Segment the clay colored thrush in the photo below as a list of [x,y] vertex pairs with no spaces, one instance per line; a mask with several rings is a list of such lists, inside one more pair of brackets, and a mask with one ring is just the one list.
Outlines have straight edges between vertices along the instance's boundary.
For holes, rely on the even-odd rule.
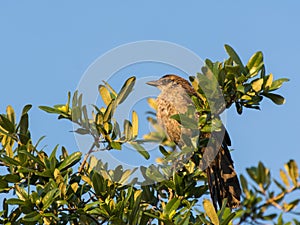
[[[178,121],[170,117],[173,115],[186,113],[189,106],[193,105],[193,101],[191,100],[191,96],[197,96],[196,92],[188,81],[176,75],[166,75],[159,79],[159,80],[147,82],[147,84],[157,87],[161,92],[156,100],[157,106],[157,118],[159,123],[164,129],[169,138],[173,141],[181,148],[184,144],[182,138],[182,134],[188,135],[188,128],[182,128]],[[217,204],[221,207],[223,198],[227,198],[227,206],[234,209],[240,205],[240,200],[241,190],[238,178],[233,166],[233,162],[228,147],[231,145],[228,133],[225,131],[225,135],[221,138],[219,147],[210,163],[205,168],[207,175],[208,183],[211,196],[214,206],[217,210]],[[199,150],[203,156],[204,148]],[[211,151],[207,147],[205,151]],[[195,116],[195,122],[196,120],[196,114]]]

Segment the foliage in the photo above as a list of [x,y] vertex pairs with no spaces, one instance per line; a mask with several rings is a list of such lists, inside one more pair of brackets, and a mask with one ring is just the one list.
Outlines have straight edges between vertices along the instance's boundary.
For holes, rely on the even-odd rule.
[[[260,161],[256,167],[247,168],[246,175],[240,176],[243,192],[242,207],[232,212],[226,205],[226,199],[221,209],[216,212],[208,197],[206,175],[198,167],[198,157],[193,157],[182,165],[180,170],[171,170],[170,167],[154,166],[140,168],[145,180],[141,182],[131,176],[134,171],[126,170],[120,165],[113,169],[91,155],[95,151],[104,151],[121,150],[124,143],[129,143],[147,160],[150,156],[142,144],[146,141],[160,141],[159,149],[162,154],[162,164],[172,161],[166,146],[173,146],[152,118],[148,119],[155,125],[156,131],[146,135],[143,140],[138,140],[138,115],[133,110],[131,120],[125,120],[121,131],[120,121],[114,120],[114,114],[117,107],[125,101],[134,87],[135,77],[131,77],[124,84],[120,91],[116,92],[107,82],[99,86],[99,91],[104,103],[103,107],[93,106],[94,110],[90,117],[86,105],[82,105],[82,95],[75,91],[72,97],[69,92],[67,103],[51,107],[45,106],[39,107],[44,111],[58,115],[58,119],[66,119],[77,125],[76,133],[93,137],[90,149],[83,158],[80,152],[69,153],[65,147],[55,146],[51,153],[47,154],[39,145],[43,137],[36,143],[32,143],[29,127],[28,112],[32,105],[26,105],[22,110],[18,123],[13,108],[8,106],[5,114],[0,114],[0,139],[2,147],[0,154],[1,175],[0,180],[0,194],[3,198],[9,192],[11,197],[3,199],[3,208],[0,213],[0,224],[127,224],[133,225],[162,224],[169,225],[178,224],[182,225],[199,224],[266,223],[271,221],[276,224],[292,224],[284,222],[286,213],[295,214],[300,199],[294,197],[300,188],[298,167],[295,161],[291,160],[284,165],[285,171],[280,169],[280,181],[271,176],[269,169]],[[284,98],[272,92],[279,88],[287,79],[273,80],[273,74],[265,75],[262,52],[255,53],[245,67],[232,47],[225,45],[229,58],[222,63],[206,60],[206,65],[198,75],[190,79],[199,96],[199,100],[193,99],[198,111],[212,115],[204,119],[200,117],[198,127],[208,133],[216,122],[213,112],[219,114],[234,103],[239,114],[244,107],[257,109],[263,97],[269,98],[276,104],[284,104]],[[202,81],[210,83],[211,87],[204,91]],[[149,98],[149,102],[155,109],[155,103]],[[299,220],[293,219],[294,224],[300,224]],[[221,89],[221,93],[211,91]],[[190,153],[194,150],[183,149]],[[215,105],[208,104],[213,100]],[[223,96],[223,101],[217,101]]]

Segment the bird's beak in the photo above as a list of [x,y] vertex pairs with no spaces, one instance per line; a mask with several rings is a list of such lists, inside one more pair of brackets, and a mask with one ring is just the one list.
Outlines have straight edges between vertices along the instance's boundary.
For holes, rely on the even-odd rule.
[[159,80],[154,80],[156,81],[149,81],[145,83],[152,86],[156,86],[154,87],[159,86]]

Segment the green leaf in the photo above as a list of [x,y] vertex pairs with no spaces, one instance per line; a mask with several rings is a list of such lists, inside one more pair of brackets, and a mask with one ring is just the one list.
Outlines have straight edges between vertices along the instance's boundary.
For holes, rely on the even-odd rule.
[[28,198],[28,194],[25,190],[25,189],[17,185],[15,185],[15,190],[18,197],[22,200],[26,201]]
[[269,93],[262,93],[260,94],[268,98],[274,102],[275,104],[280,105],[284,104],[285,102],[285,98],[277,94]]
[[101,196],[102,194],[102,193],[106,192],[106,188],[107,188],[104,180],[103,176],[102,176],[97,172],[95,171],[93,175],[92,174],[92,179],[93,187],[95,191],[96,194]]
[[239,102],[235,102],[236,109],[238,114],[241,115],[243,111],[243,107],[242,106]]
[[20,199],[14,198],[9,198],[11,199],[7,199],[6,202],[7,204],[14,205],[25,205],[26,203],[26,202]]
[[78,128],[78,129],[73,132],[75,132],[82,135],[85,135],[90,133],[88,129],[82,128]]
[[183,114],[176,114],[169,117],[172,119],[174,119],[182,125],[183,127],[191,129],[197,129],[198,127],[197,122],[193,119],[189,118],[187,115]]
[[42,209],[43,211],[49,208],[49,207],[53,202],[58,195],[60,194],[60,190],[58,188],[54,188],[56,189],[53,189],[46,193],[47,194],[43,197],[42,202],[43,206]]
[[246,193],[247,195],[248,189],[248,183],[244,176],[242,175],[240,175],[240,180],[242,188],[245,194]]
[[126,120],[124,120],[124,135],[126,140],[132,140],[133,136],[133,131],[132,126],[130,121]]
[[117,182],[123,185],[127,182],[130,177],[131,174],[135,172],[137,168],[133,169],[135,170],[129,170],[129,169],[124,171],[122,175],[118,181]]
[[116,105],[119,105],[120,104],[125,100],[132,90],[134,86],[136,78],[133,76],[126,80],[120,91],[117,96],[116,100],[114,101],[116,101]]
[[8,174],[4,176],[4,178],[7,182],[12,183],[18,183],[21,179],[19,175],[17,174]]
[[246,73],[246,71],[242,62],[238,55],[232,47],[228,45],[225,45],[225,49],[228,54],[236,64],[240,66],[241,70],[245,75]]
[[227,217],[226,218],[226,219],[222,221],[221,225],[226,225],[231,224],[230,221],[235,217],[236,213],[234,212],[232,213]]
[[12,165],[19,166],[20,164],[20,162],[16,160],[5,155],[3,155],[0,157],[0,161],[1,161],[8,165]]
[[39,106],[40,109],[48,113],[59,114],[61,113],[61,111],[55,108],[50,107],[46,106]]
[[149,159],[150,157],[149,153],[145,150],[145,148],[136,142],[129,142],[129,144],[130,144],[142,155],[145,159]]
[[27,114],[23,114],[21,117],[19,125],[20,132],[19,137],[22,144],[27,144],[28,140],[29,142],[30,137],[30,133],[28,131],[29,123],[28,118],[28,114],[26,113]]
[[116,108],[116,104],[114,100],[113,99],[107,107],[104,113],[103,120],[105,122],[110,121],[110,120],[112,117],[114,113]]
[[219,221],[218,216],[213,205],[210,201],[211,200],[205,199],[203,201],[203,206],[206,213],[209,218],[214,225],[218,225],[220,224]]
[[251,77],[252,77],[256,75],[257,75],[258,71],[262,68],[263,64],[263,55],[261,51],[254,53],[253,55],[249,60],[246,66],[246,67],[249,71],[250,78]]
[[72,117],[72,121],[78,122],[76,121],[82,120],[82,112],[80,108],[81,107],[75,106],[73,107],[72,108],[71,113]]
[[49,158],[50,162],[52,159],[56,159],[56,153],[59,146],[59,144],[57,144],[52,151],[50,157]]
[[11,134],[15,132],[15,125],[5,116],[1,114],[0,115],[0,126],[10,133]]
[[167,157],[168,156],[171,154],[166,150],[165,149],[162,145],[159,145],[159,149],[162,154]]
[[27,156],[28,158],[27,157],[28,161],[30,159],[34,161],[34,162],[39,164],[40,166],[44,167],[44,163],[40,160],[38,156],[36,156],[29,152],[25,149],[24,150],[20,150],[19,153],[19,154],[23,154]]
[[176,211],[180,205],[181,201],[181,200],[175,197],[176,198],[172,198],[166,205],[163,211],[164,217],[169,219],[170,221],[173,218],[176,213]]
[[269,91],[273,91],[279,89],[282,85],[284,82],[288,82],[290,80],[286,78],[282,78],[277,80],[276,80],[272,82],[272,84],[269,89]]
[[72,108],[76,107],[78,104],[78,90],[76,90],[73,95],[72,100]]
[[26,222],[35,222],[41,219],[42,215],[35,211],[32,212],[24,216],[22,220]]
[[66,169],[74,165],[81,159],[82,153],[80,152],[75,152],[65,158],[63,162],[62,162],[58,168],[61,171]]
[[120,150],[122,149],[121,143],[119,142],[114,141],[110,142],[110,145],[113,149]]

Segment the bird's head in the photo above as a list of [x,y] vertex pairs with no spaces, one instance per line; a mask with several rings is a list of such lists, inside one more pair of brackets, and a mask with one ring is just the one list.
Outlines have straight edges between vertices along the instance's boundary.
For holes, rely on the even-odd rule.
[[147,82],[148,85],[154,86],[156,87],[162,91],[171,91],[178,88],[182,88],[186,90],[188,90],[192,88],[189,82],[186,80],[176,75],[170,74],[169,74],[162,77],[158,80],[152,81]]

